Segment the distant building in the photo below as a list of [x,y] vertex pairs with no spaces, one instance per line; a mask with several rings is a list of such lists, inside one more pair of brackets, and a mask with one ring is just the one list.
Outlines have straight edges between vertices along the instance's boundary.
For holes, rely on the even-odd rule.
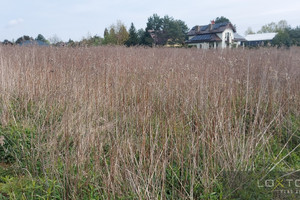
[[231,48],[234,42],[234,34],[236,31],[235,27],[230,23],[228,22],[220,23],[216,23],[216,25],[214,21],[211,21],[211,23],[207,25],[198,26],[198,25],[193,27],[188,33],[188,40],[185,42],[190,46],[194,46],[198,48],[208,49],[209,48],[224,48],[228,47]]
[[242,36],[237,33],[234,33],[234,43],[236,47],[243,46],[244,46],[243,43],[244,42],[246,41],[245,37]]
[[278,34],[276,33],[264,33],[260,34],[252,34],[248,35],[244,38],[247,40],[242,42],[243,45],[252,47],[259,46],[265,46],[270,45],[272,41],[275,37]]

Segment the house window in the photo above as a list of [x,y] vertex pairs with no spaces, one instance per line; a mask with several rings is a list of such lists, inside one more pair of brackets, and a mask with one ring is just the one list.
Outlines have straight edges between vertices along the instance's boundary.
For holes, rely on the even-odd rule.
[[230,36],[230,33],[228,31],[225,36],[225,39],[228,40],[229,40]]
[[226,46],[230,46],[229,45],[231,42],[230,38],[230,34],[228,31],[225,35],[225,40]]

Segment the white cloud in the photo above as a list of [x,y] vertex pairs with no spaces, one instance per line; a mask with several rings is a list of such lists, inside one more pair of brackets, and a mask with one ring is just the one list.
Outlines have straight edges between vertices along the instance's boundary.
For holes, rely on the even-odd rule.
[[8,27],[13,27],[18,25],[24,22],[24,19],[20,18],[16,19],[14,19],[9,21],[6,27],[7,27],[10,28]]

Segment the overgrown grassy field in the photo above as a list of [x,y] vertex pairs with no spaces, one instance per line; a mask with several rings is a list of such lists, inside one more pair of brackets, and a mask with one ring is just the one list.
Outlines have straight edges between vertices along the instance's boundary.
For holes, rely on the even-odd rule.
[[292,48],[288,50],[268,49],[243,50],[235,49],[221,51],[188,49],[138,48],[113,47],[79,48],[0,47],[0,199],[273,199],[275,194],[262,187],[257,187],[257,181],[267,175],[279,171],[288,173],[300,170],[300,48]]

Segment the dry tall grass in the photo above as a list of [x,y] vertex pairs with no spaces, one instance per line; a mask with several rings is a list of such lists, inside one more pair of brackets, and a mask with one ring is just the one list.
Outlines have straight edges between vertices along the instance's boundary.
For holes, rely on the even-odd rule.
[[112,47],[76,48],[0,47],[0,126],[6,127],[12,125],[31,128],[30,149],[24,149],[25,162],[16,160],[16,165],[31,176],[42,176],[52,180],[56,180],[61,184],[65,199],[81,199],[85,190],[93,190],[101,198],[111,198],[125,197],[140,199],[193,198],[198,199],[215,191],[218,179],[224,171],[272,170],[283,163],[282,155],[273,155],[270,141],[275,137],[281,137],[282,125],[286,123],[291,115],[299,117],[300,105],[300,49],[281,50],[273,49],[249,50],[202,51],[190,49],[156,49]]

